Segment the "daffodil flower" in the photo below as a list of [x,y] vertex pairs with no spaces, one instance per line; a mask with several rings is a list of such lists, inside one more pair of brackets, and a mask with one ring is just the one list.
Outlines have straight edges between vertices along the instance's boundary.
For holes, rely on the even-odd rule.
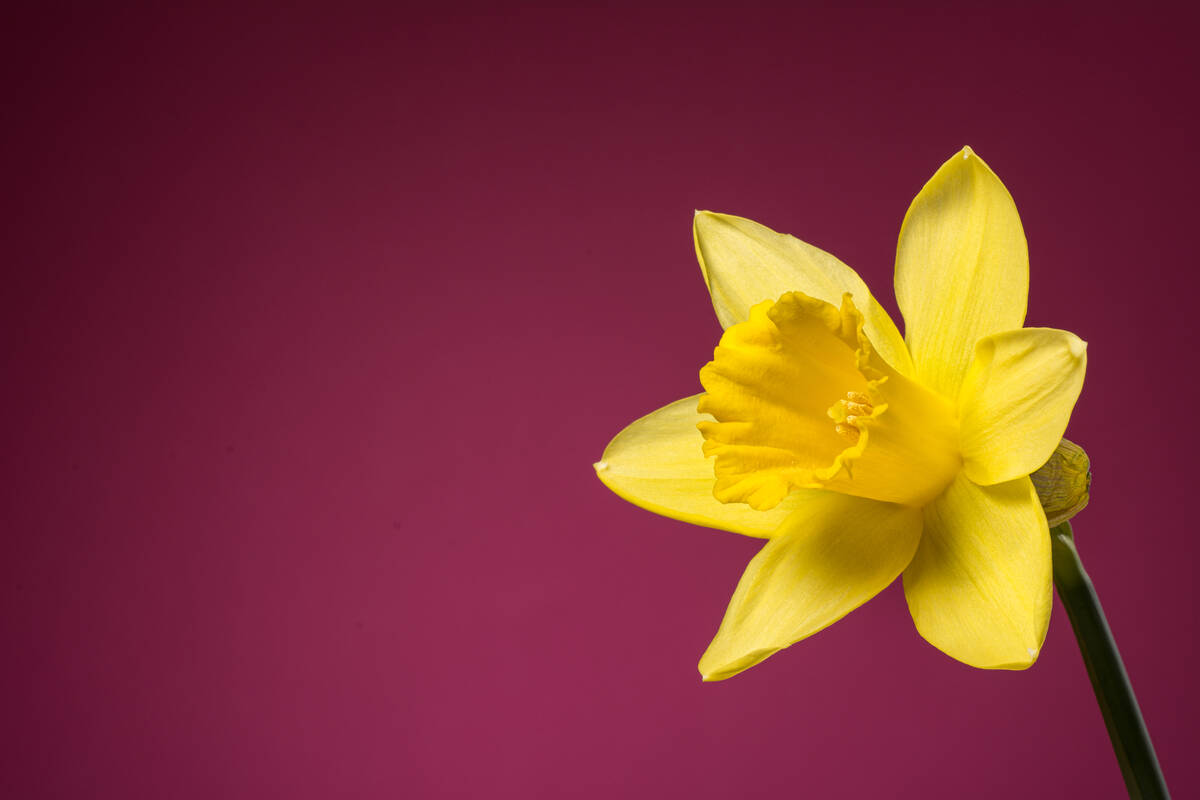
[[1071,332],[1024,327],[1028,288],[1028,249],[1016,207],[1002,182],[969,147],[945,162],[913,200],[900,230],[894,286],[907,331],[904,337],[855,272],[829,253],[743,218],[698,211],[694,221],[695,248],[724,334],[700,377],[705,393],[680,400],[634,422],[613,440],[596,466],[600,479],[618,495],[648,510],[692,523],[768,539],[741,577],[722,623],[699,665],[704,680],[722,680],[823,629],[873,597],[900,575],[916,630],[930,643],[955,659],[980,668],[1023,669],[1034,663],[1043,645],[1051,608],[1051,538],[1030,475],[1052,455],[1063,434],[1085,378],[1086,344]]

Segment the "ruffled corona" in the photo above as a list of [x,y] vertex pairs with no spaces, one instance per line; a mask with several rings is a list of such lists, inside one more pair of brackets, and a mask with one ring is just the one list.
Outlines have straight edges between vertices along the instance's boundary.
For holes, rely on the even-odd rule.
[[775,507],[795,488],[822,488],[877,500],[919,507],[938,495],[962,469],[956,411],[943,397],[897,372],[878,355],[863,332],[863,319],[847,292],[840,308],[796,291],[752,307],[747,321],[728,328],[700,377],[707,393],[700,398],[698,410],[715,418],[699,423],[705,456],[715,456],[715,498],[724,503],[743,502],[760,511]]

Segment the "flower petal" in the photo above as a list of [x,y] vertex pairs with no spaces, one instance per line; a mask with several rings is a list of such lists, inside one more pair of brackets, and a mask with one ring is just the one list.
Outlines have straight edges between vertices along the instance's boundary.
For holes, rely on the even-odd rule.
[[702,453],[703,438],[696,423],[713,418],[697,413],[698,395],[675,402],[633,422],[617,435],[605,450],[601,461],[594,465],[600,480],[620,497],[646,510],[686,522],[762,538],[769,537],[795,507],[796,501],[789,498],[771,511],[756,511],[743,504],[724,504],[713,497],[714,478],[713,461]]
[[918,631],[927,641],[955,659],[979,668],[1023,669],[1033,665],[1045,639],[1051,607],[1051,556],[1048,526],[1029,478],[981,488],[961,474],[942,496],[925,508],[925,527],[917,553],[904,574],[904,587],[908,605]]
[[895,286],[898,303],[905,321],[907,344],[920,379],[952,400],[957,399],[959,387],[970,362],[975,342],[983,336],[1023,326],[1028,292],[1028,257],[1026,240],[1014,202],[1001,181],[969,147],[952,157],[936,172],[913,201],[902,224],[897,251]]
[[921,535],[921,513],[918,509],[817,490],[802,490],[793,494],[804,500],[780,530],[751,561],[739,583],[718,632],[698,665],[705,681],[721,680],[737,674],[784,648],[829,626],[888,586],[911,560]]
[[871,295],[865,283],[852,269],[830,254],[786,234],[781,234],[748,219],[699,210],[695,215],[693,229],[696,252],[720,323],[724,329],[746,320],[752,306],[764,300],[776,300],[786,292],[797,291],[838,306],[844,293],[850,293],[864,317],[864,329],[881,356],[902,375],[912,374],[912,361],[896,326],[887,313]]
[[960,401],[960,436],[966,474],[974,482],[987,485],[1003,482],[1034,472],[1050,458],[1063,435],[1083,383],[1086,366],[1086,343],[1070,332],[1041,328],[1026,328],[985,337],[976,346],[975,357],[962,386]]

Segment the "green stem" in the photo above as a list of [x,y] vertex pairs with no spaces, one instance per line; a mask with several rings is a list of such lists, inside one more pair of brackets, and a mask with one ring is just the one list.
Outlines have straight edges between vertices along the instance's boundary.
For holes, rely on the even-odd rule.
[[1069,522],[1064,522],[1051,529],[1054,582],[1068,615],[1130,796],[1136,800],[1153,800],[1169,798],[1169,793],[1130,682],[1093,585],[1080,560]]

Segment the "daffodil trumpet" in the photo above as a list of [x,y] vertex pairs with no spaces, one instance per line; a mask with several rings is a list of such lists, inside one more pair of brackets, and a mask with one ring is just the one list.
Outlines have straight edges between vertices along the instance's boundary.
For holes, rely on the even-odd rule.
[[[699,668],[704,681],[729,679],[842,618],[903,575],[903,589],[917,632],[949,657],[981,669],[1026,669],[1039,658],[1052,605],[1052,543],[1046,514],[1031,476],[1056,452],[1083,384],[1087,347],[1075,333],[1049,328],[1025,328],[1029,275],[1027,244],[1016,206],[998,176],[968,147],[943,164],[915,197],[900,228],[894,287],[905,326],[904,336],[855,271],[827,252],[744,218],[699,210],[692,225],[696,252],[723,335],[699,377],[704,393],[684,398],[634,421],[614,438],[595,467],[602,482],[624,499],[660,515],[767,540],[745,570]],[[1076,498],[1059,509],[1066,517],[1083,507]]]

